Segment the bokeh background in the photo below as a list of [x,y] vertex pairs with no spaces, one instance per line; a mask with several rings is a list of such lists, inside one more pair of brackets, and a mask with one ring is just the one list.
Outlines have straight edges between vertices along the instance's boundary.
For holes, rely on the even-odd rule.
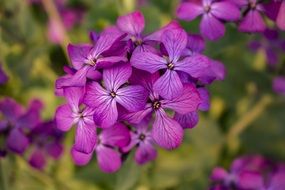
[[[9,156],[1,160],[1,176],[8,179],[9,185],[9,190],[51,190],[55,189],[72,190],[82,189],[87,190],[107,190],[111,189],[122,190],[140,190],[165,189],[186,190],[193,189],[198,190],[207,189],[211,170],[216,166],[228,167],[231,162],[237,155],[250,154],[261,154],[278,161],[285,161],[285,98],[277,95],[272,91],[272,80],[277,71],[271,72],[268,66],[264,50],[253,52],[247,46],[253,40],[260,39],[259,35],[251,35],[237,32],[236,26],[228,24],[226,35],[221,40],[213,42],[207,41],[206,50],[206,55],[223,62],[227,70],[227,75],[224,81],[217,82],[210,87],[212,105],[209,112],[201,114],[200,122],[196,128],[186,131],[183,145],[175,151],[160,150],[156,160],[144,166],[138,166],[130,155],[119,172],[112,174],[104,174],[99,170],[95,160],[85,167],[77,167],[73,164],[69,153],[73,138],[73,131],[67,134],[64,142],[65,146],[65,152],[59,161],[50,160],[47,167],[43,171],[39,171],[29,166],[24,157],[16,156]],[[136,10],[141,10],[144,14],[146,22],[146,33],[151,32],[175,18],[175,10],[179,1],[174,0],[58,0],[11,0],[0,0],[0,61],[9,77],[8,83],[0,87],[0,97],[10,96],[25,105],[33,98],[40,98],[45,104],[43,117],[49,119],[53,117],[56,107],[64,101],[54,95],[54,83],[58,76],[63,75],[63,66],[68,64],[65,47],[69,43],[83,43],[89,41],[88,31],[95,31],[100,32],[104,27],[114,24],[118,16]],[[190,23],[180,22],[188,32],[198,33],[198,20]],[[284,66],[284,51],[281,55],[279,74]],[[63,25],[58,26],[55,20],[61,18]],[[50,3],[58,7],[56,15]],[[75,15],[71,14],[66,10],[71,10]]]

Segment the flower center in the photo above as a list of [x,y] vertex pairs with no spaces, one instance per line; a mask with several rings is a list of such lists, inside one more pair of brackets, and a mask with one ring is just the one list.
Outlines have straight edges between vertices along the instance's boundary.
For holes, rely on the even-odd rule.
[[154,101],[152,105],[153,107],[153,109],[157,110],[161,107],[161,103],[158,101]]
[[250,2],[250,7],[251,9],[255,9],[256,7],[256,3],[254,2]]
[[167,68],[170,70],[173,70],[174,68],[174,64],[171,62],[167,64]]
[[114,98],[116,97],[116,94],[113,90],[110,94],[111,97]]
[[97,59],[96,58],[92,58],[88,60],[87,64],[93,66],[95,66],[97,62]]
[[146,137],[145,134],[140,134],[139,136],[139,140],[142,141],[144,141]]
[[130,38],[135,45],[138,46],[142,45],[143,41],[141,38],[134,36],[133,36]]
[[204,5],[204,10],[207,14],[208,13],[211,11],[211,6],[210,5],[206,5],[205,7]]

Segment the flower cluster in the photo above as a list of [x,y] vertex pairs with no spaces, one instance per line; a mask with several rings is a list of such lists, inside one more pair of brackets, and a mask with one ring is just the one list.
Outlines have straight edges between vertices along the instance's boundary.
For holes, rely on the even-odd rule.
[[38,100],[34,100],[30,102],[28,109],[26,109],[19,104],[14,100],[10,98],[5,98],[0,101],[0,136],[2,143],[0,149],[0,157],[4,157],[8,152],[12,152],[20,155],[24,155],[24,153],[28,152],[27,154],[29,162],[32,166],[39,169],[43,169],[46,163],[46,157],[50,156],[55,159],[59,158],[62,152],[63,148],[61,143],[63,135],[55,126],[55,121],[42,121],[40,113],[43,107],[43,103]]
[[65,97],[67,103],[58,107],[55,116],[58,128],[67,132],[72,126],[76,127],[75,141],[72,150],[72,156],[76,164],[81,165],[87,164],[95,152],[99,166],[104,172],[113,172],[118,170],[122,163],[122,156],[129,153],[132,149],[136,149],[135,159],[138,164],[143,164],[156,158],[156,145],[169,150],[177,148],[182,142],[185,128],[192,128],[198,123],[198,110],[209,110],[209,94],[205,86],[216,80],[222,80],[225,74],[225,70],[222,64],[209,58],[202,54],[205,45],[203,40],[200,36],[187,34],[175,20],[149,35],[143,34],[145,24],[143,14],[137,11],[118,18],[116,25],[108,27],[100,34],[90,33],[92,44],[68,45],[68,53],[73,67],[65,67],[66,75],[59,78],[56,82],[56,95]]
[[254,51],[255,52],[257,51],[261,51],[265,53],[270,72],[274,73],[273,85],[273,89],[275,92],[279,94],[284,95],[285,89],[285,80],[283,68],[282,64],[278,64],[283,61],[281,61],[281,55],[284,54],[285,50],[285,40],[278,30],[274,29],[266,29],[264,33],[263,31],[262,37],[257,40],[252,41],[249,45],[250,49]]
[[210,40],[216,40],[224,36],[225,32],[224,22],[234,22],[238,24],[239,31],[244,32],[248,32],[253,33],[258,32],[262,32],[266,30],[266,25],[263,17],[268,18],[275,22],[280,28],[284,30],[284,17],[285,1],[282,0],[278,1],[269,1],[271,2],[260,0],[262,1],[254,0],[183,0],[179,6],[177,10],[177,17],[183,20],[190,21],[195,20],[198,16],[202,16],[202,19],[200,23],[200,30],[202,35]]
[[235,189],[239,190],[246,189],[255,189],[274,190],[278,190],[285,189],[285,163],[275,163],[261,156],[256,156],[244,156],[236,159],[232,164],[229,171],[227,171],[223,168],[219,167],[215,168],[212,172],[211,178],[212,184],[211,190],[226,190]]

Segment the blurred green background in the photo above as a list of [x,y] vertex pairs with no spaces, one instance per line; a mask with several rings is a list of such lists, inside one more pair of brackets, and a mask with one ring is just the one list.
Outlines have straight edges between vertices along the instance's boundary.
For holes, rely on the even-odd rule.
[[[214,83],[210,88],[212,105],[209,113],[201,113],[201,118],[199,124],[196,128],[186,131],[183,145],[176,150],[172,151],[159,150],[158,158],[153,162],[143,166],[137,166],[130,155],[120,171],[114,174],[104,174],[98,168],[95,160],[85,167],[75,167],[68,152],[73,140],[73,132],[68,133],[65,142],[66,148],[63,156],[58,162],[50,161],[48,167],[43,171],[38,171],[30,167],[23,157],[10,156],[2,160],[2,175],[8,179],[10,190],[51,190],[55,189],[72,190],[82,189],[91,190],[107,190],[111,189],[120,190],[150,190],[154,189],[197,190],[207,189],[211,170],[217,165],[227,167],[235,156],[245,154],[262,154],[278,161],[285,161],[285,106],[285,97],[277,97],[272,91],[271,83],[274,73],[267,72],[266,62],[264,52],[260,51],[255,54],[249,51],[247,47],[250,40],[258,38],[257,36],[239,33],[234,25],[229,24],[224,38],[215,42],[207,42],[206,55],[223,62],[227,69],[227,78],[223,81]],[[52,17],[44,6],[28,0],[0,0],[0,62],[4,65],[4,69],[8,74],[10,79],[8,83],[0,87],[0,97],[9,96],[26,105],[31,98],[41,98],[45,104],[43,117],[47,119],[53,117],[55,109],[63,100],[54,95],[54,83],[57,77],[64,74],[62,68],[69,61],[66,56],[64,47],[68,42],[77,43],[89,42],[88,32],[92,30],[99,32],[106,26],[114,24],[118,16],[138,9],[144,13],[146,22],[145,33],[151,32],[175,18],[175,9],[179,0],[151,0],[147,1],[123,0],[71,0],[65,2],[66,6],[75,8],[80,7],[84,12],[82,20],[66,32],[65,40],[59,44],[52,43],[48,38],[48,20]],[[198,33],[198,21],[189,23],[180,22],[188,32]]]

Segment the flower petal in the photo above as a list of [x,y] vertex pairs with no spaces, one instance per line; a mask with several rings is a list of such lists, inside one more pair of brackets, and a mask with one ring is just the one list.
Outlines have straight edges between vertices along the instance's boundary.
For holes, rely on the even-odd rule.
[[121,119],[128,121],[129,123],[136,124],[140,123],[152,110],[151,105],[146,105],[145,109],[135,112],[127,113],[128,114],[123,114],[121,117]]
[[157,151],[156,150],[150,143],[141,143],[137,149],[135,155],[135,159],[138,164],[142,165],[146,163],[155,159],[157,155]]
[[193,52],[198,53],[202,53],[204,51],[205,47],[205,42],[203,38],[199,35],[191,34],[192,35],[188,35],[188,39],[187,46],[186,48],[190,49]]
[[178,122],[167,116],[164,110],[160,110],[156,112],[156,117],[153,125],[152,136],[155,142],[160,146],[166,149],[174,149],[178,147],[182,143],[183,137],[183,130],[181,126],[180,126]]
[[64,149],[62,144],[59,142],[54,142],[49,144],[48,144],[46,148],[47,149],[47,153],[53,158],[55,159],[59,159],[63,152],[63,148]]
[[239,31],[244,32],[261,32],[265,31],[266,27],[266,26],[263,20],[261,15],[260,14],[257,10],[250,10],[245,16],[241,22],[240,21],[239,27]]
[[64,95],[66,99],[68,102],[68,103],[72,109],[72,110],[76,111],[79,110],[79,107],[82,102],[83,97],[84,93],[84,88],[82,87],[66,87],[68,88],[64,88]]
[[132,35],[139,35],[143,31],[145,24],[144,17],[142,13],[138,11],[136,11],[129,14],[122,16],[119,17],[117,21],[117,24],[118,28],[124,32],[125,32]]
[[116,92],[120,86],[124,84],[130,78],[132,71],[132,69],[130,65],[128,64],[122,64],[106,69],[103,72],[103,79],[105,86],[107,90]]
[[200,24],[200,29],[202,36],[207,38],[210,40],[216,40],[224,36],[225,32],[225,28],[222,22],[220,21],[212,15],[210,14],[205,14],[202,18],[202,20]]
[[106,29],[100,34],[100,36],[97,41],[94,48],[91,51],[92,57],[96,58],[103,53],[108,50],[123,37],[124,34],[117,28],[115,27],[110,27]]
[[165,31],[162,36],[161,42],[162,42],[167,52],[169,57],[169,61],[173,62],[174,63],[179,59],[182,53],[182,52],[186,47],[188,38],[187,37],[187,33],[181,28],[182,29],[169,30]]
[[75,164],[80,166],[87,165],[90,161],[92,159],[93,153],[94,152],[92,152],[88,154],[83,153],[78,151],[72,147],[71,152],[72,158]]
[[96,129],[95,125],[88,125],[83,122],[84,121],[79,121],[76,131],[74,149],[76,150],[83,153],[88,154],[92,152],[97,141],[97,138]]
[[71,107],[67,104],[66,104],[59,106],[56,111],[55,115],[55,119],[58,130],[59,129],[63,131],[68,131],[72,126],[74,121],[73,114]]
[[285,95],[285,77],[283,77],[279,76],[279,77],[274,78],[273,83],[273,90],[277,93],[283,95]]
[[107,101],[95,110],[93,118],[95,123],[98,127],[105,128],[111,127],[112,126],[117,122],[118,116],[118,112],[116,102],[114,99],[108,99],[108,101]]
[[207,72],[210,66],[210,61],[207,57],[200,54],[194,54],[196,55],[189,56],[178,62],[177,63],[175,69],[176,70],[177,70],[188,73],[191,77],[196,78],[198,78],[207,74],[209,72]]
[[228,175],[227,171],[223,168],[219,167],[215,167],[217,168],[214,168],[211,175],[211,179],[215,181],[221,181],[225,180]]
[[238,177],[238,184],[239,188],[244,189],[263,189],[264,185],[262,175],[258,173],[254,172],[250,172],[244,171],[245,172],[241,172]]
[[158,93],[161,96],[166,99],[172,99],[181,95],[183,90],[183,86],[178,74],[177,73],[176,71],[166,70],[166,71],[154,84],[154,91]]
[[100,142],[105,145],[116,146],[121,148],[128,145],[130,141],[130,134],[128,128],[124,125],[120,123],[118,123],[113,126],[107,129],[103,129],[100,135]]
[[199,109],[202,111],[208,111],[210,108],[210,95],[207,89],[205,88],[198,88],[198,92],[200,96],[201,100],[201,104],[199,105]]
[[18,117],[20,117],[24,112],[24,108],[14,100],[10,98],[5,98],[0,101],[0,111],[7,120],[13,124],[17,121]]
[[100,69],[104,68],[108,68],[112,66],[117,63],[122,62],[127,62],[127,58],[124,56],[110,56],[106,57],[103,57],[98,59],[96,64],[96,68]]
[[29,159],[29,164],[33,167],[37,169],[42,170],[46,164],[46,161],[44,153],[41,149],[37,148],[33,151],[33,152]]
[[184,2],[186,3],[181,3],[179,7],[178,8],[176,13],[178,18],[183,19],[181,20],[191,21],[198,17],[200,15],[204,13],[204,10],[201,4],[198,4],[190,2]]
[[78,70],[82,68],[88,59],[87,58],[89,54],[91,49],[92,49],[92,45],[86,44],[81,45],[77,45],[69,44],[67,48],[68,54],[72,64],[76,70]]
[[97,82],[91,82],[86,85],[86,93],[83,102],[87,105],[92,108],[95,108],[100,106],[106,102],[108,100],[109,96],[108,92]]
[[19,154],[23,154],[24,152],[27,148],[29,144],[29,140],[20,130],[16,128],[11,131],[7,139],[7,145],[10,150]]
[[85,66],[78,70],[74,75],[63,77],[59,80],[57,80],[57,85],[56,83],[57,88],[68,87],[80,87],[85,86],[86,82],[87,75],[91,67],[89,65],[85,65]]
[[133,112],[141,110],[145,107],[148,94],[146,90],[141,86],[137,85],[131,85],[133,86],[129,86],[122,88],[118,89],[117,94],[116,101],[129,111]]
[[199,120],[199,116],[197,112],[191,112],[189,113],[188,113],[184,115],[178,114],[180,113],[175,113],[174,119],[180,124],[183,129],[189,128],[193,128],[198,124]]
[[110,148],[106,147],[102,145],[100,146],[98,146],[96,150],[97,156],[98,164],[101,170],[107,173],[112,173],[117,171],[121,166],[121,161],[120,154],[114,150]]
[[283,0],[282,3],[279,9],[279,11],[276,22],[277,25],[281,30],[285,30],[285,3]]
[[211,14],[212,14],[218,18],[223,20],[230,21],[235,21],[239,19],[240,17],[240,11],[238,7],[231,2],[223,1],[219,2],[216,2],[211,5]]
[[201,103],[201,99],[197,90],[194,86],[195,85],[187,84],[186,84],[183,89],[182,91],[183,91],[181,95],[173,99],[169,100],[162,100],[161,103],[163,107],[164,108],[168,108],[173,110],[181,114],[186,114],[197,110],[200,103]]
[[162,69],[166,68],[166,65],[167,63],[165,59],[157,55],[150,52],[137,52],[132,55],[130,62],[133,67],[150,72],[150,73],[154,73],[159,70]]

